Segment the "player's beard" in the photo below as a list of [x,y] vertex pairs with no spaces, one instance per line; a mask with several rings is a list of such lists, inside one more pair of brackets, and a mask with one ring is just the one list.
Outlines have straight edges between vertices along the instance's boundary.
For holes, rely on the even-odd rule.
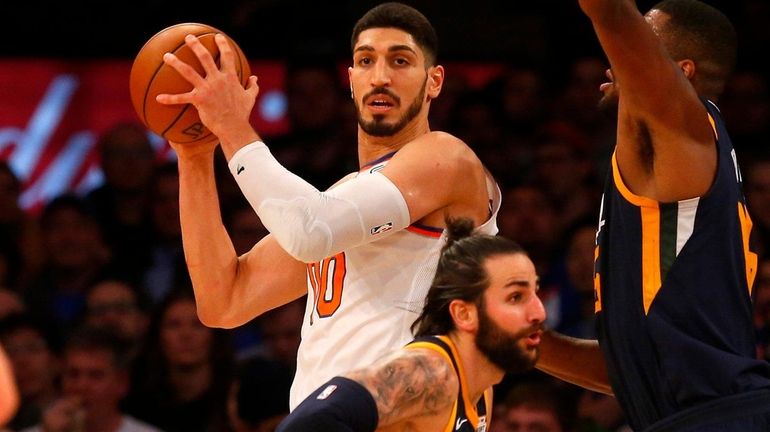
[[486,311],[486,306],[482,304],[479,310],[479,327],[475,339],[476,346],[491,362],[507,373],[519,373],[531,370],[534,366],[539,356],[539,350],[536,346],[530,350],[520,347],[518,343],[521,339],[525,338],[539,329],[539,327],[528,327],[519,332],[512,334],[503,329],[490,318]]
[[362,109],[363,101],[375,94],[386,94],[393,98],[396,103],[400,106],[400,98],[394,94],[388,89],[383,87],[375,89],[364,97],[360,105],[356,101],[356,106],[358,118],[358,122],[363,131],[372,136],[379,137],[385,137],[392,136],[400,131],[412,120],[418,115],[422,108],[425,96],[427,81],[427,75],[419,93],[399,120],[395,123],[390,124],[385,122],[385,115],[374,115],[373,120],[369,121],[365,120],[362,115]]

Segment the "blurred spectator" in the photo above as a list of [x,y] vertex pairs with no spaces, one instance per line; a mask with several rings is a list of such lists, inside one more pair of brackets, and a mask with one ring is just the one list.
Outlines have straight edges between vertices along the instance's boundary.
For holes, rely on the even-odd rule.
[[525,141],[531,140],[541,123],[547,119],[548,113],[548,101],[551,95],[547,93],[543,74],[535,68],[522,66],[508,68],[500,75],[499,80],[500,107],[502,111],[504,126],[509,134],[516,136]]
[[231,237],[236,254],[241,255],[248,251],[260,240],[269,233],[253,209],[244,198],[237,205],[223,211],[223,217],[225,225]]
[[754,323],[757,334],[757,353],[759,358],[764,358],[770,361],[770,255],[766,255],[758,261],[758,268],[753,290],[754,304]]
[[273,432],[280,422],[289,412],[289,391],[294,373],[283,364],[275,361],[265,359],[255,358],[240,365],[236,378],[232,384],[228,398],[228,414],[232,428],[236,432]]
[[754,224],[753,239],[757,247],[757,251],[762,255],[766,255],[770,253],[770,152],[765,151],[765,154],[757,153],[753,155],[751,159],[746,159],[743,166],[742,164],[744,188],[749,212]]
[[547,197],[543,190],[534,185],[525,184],[511,187],[504,191],[501,209],[498,218],[498,223],[500,234],[516,241],[526,250],[536,266],[538,275],[546,274],[549,266],[553,260],[557,241],[562,236],[558,230],[557,215],[551,202]]
[[43,210],[41,217],[43,242],[47,256],[43,269],[36,280],[24,294],[24,298],[30,312],[49,319],[66,329],[81,315],[85,308],[85,292],[103,273],[109,260],[109,252],[103,243],[100,230],[90,210],[83,200],[73,195],[62,195],[49,202]]
[[297,351],[301,341],[301,328],[304,317],[306,297],[300,298],[268,312],[259,317],[257,321],[261,331],[266,357],[279,362],[288,368],[293,374],[296,368]]
[[[233,243],[236,254],[241,255],[250,250],[260,240],[269,233],[255,212],[239,192],[239,199],[232,201],[229,208],[223,208],[223,220]],[[231,330],[236,358],[240,359],[251,356],[262,348],[262,340],[257,318]],[[232,178],[228,172],[227,177]]]
[[495,413],[492,419],[490,432],[571,432],[575,419],[575,408],[574,403],[569,394],[555,384],[548,378],[544,378],[533,381],[524,381],[513,386],[503,398],[501,403],[496,404]]
[[550,114],[548,111],[550,98],[543,74],[533,66],[510,66],[487,86],[495,99],[495,104],[500,111],[500,120],[503,131],[500,142],[481,159],[499,176],[498,180],[506,187],[526,179],[532,168],[533,151],[539,143],[536,134],[542,124],[548,120]]
[[599,101],[602,96],[598,86],[609,80],[605,74],[608,67],[605,61],[597,57],[589,57],[577,58],[570,67],[565,86],[561,94],[554,99],[551,111],[553,119],[571,123],[585,136],[591,147],[587,153],[597,161],[596,166],[604,167],[610,156],[615,144],[615,116],[599,108]]
[[293,172],[299,173],[310,183],[323,191],[347,173],[358,170],[358,161],[355,155],[355,137],[350,130],[342,130],[341,115],[348,112],[342,108],[343,103],[353,104],[342,97],[347,94],[341,85],[340,75],[334,63],[306,61],[295,61],[288,64],[286,78],[287,113],[290,124],[290,132],[286,135],[275,137],[269,140],[271,150],[282,164]]
[[583,389],[580,389],[581,393],[577,405],[577,413],[579,426],[577,431],[584,432],[630,432],[631,430],[626,423],[624,414],[620,405],[614,397],[604,394],[598,393]]
[[724,93],[719,102],[719,106],[730,129],[730,136],[738,154],[746,154],[759,150],[766,145],[766,138],[770,130],[770,93],[767,80],[763,75],[755,71],[744,70],[746,71],[736,71],[727,82]]
[[134,376],[135,387],[126,404],[127,411],[139,418],[170,432],[213,432],[228,431],[226,404],[228,389],[232,377],[233,357],[229,339],[224,331],[206,327],[199,321],[192,292],[188,290],[177,290],[166,297],[153,316],[144,349],[138,360]]
[[536,138],[537,144],[534,149],[533,172],[533,182],[544,191],[557,215],[555,230],[562,232],[577,221],[589,215],[593,216],[599,206],[601,192],[595,177],[595,168],[587,152],[588,144],[585,136],[568,123],[554,122],[544,126]]
[[181,230],[179,210],[179,177],[176,162],[168,162],[156,168],[154,173],[151,194],[152,242],[144,253],[149,256],[149,265],[145,271],[143,283],[145,292],[152,303],[156,305],[160,303],[168,293],[180,287],[191,286],[185,263],[182,247]]
[[18,430],[35,425],[41,421],[43,411],[59,396],[58,381],[60,370],[59,359],[60,335],[44,321],[36,320],[25,314],[15,314],[0,320],[0,341],[4,347],[10,360],[21,400],[21,404],[15,416],[8,425],[11,430]]
[[558,293],[557,298],[552,301],[553,307],[549,311],[554,315],[551,319],[551,325],[560,332],[574,337],[596,339],[594,303],[594,284],[593,280],[595,239],[596,233],[596,220],[592,217],[586,217],[577,222],[567,230],[563,236],[566,240],[563,255],[554,260],[549,272],[541,277],[541,290],[547,293]]
[[480,90],[467,90],[458,100],[450,117],[450,122],[447,132],[454,134],[472,148],[488,169],[501,184],[511,183],[520,170],[512,169],[518,162],[510,157],[513,153],[503,145],[503,126],[499,107],[495,103],[494,89],[485,88]]
[[20,291],[29,284],[42,265],[43,258],[43,249],[41,243],[39,228],[35,219],[25,213],[19,205],[19,199],[21,191],[21,183],[6,161],[0,161],[0,286],[16,291]]
[[429,114],[429,123],[432,130],[450,131],[453,127],[451,117],[456,109],[459,102],[470,89],[467,79],[462,75],[449,68],[445,77],[439,97],[431,102],[431,108]]
[[146,253],[151,232],[150,209],[150,191],[153,169],[155,165],[155,154],[149,139],[147,130],[137,123],[119,123],[107,130],[99,139],[97,144],[104,181],[103,185],[90,192],[86,198],[103,230],[105,241],[112,251],[114,263],[122,272],[123,277],[137,277],[148,264]]
[[4,319],[7,316],[23,312],[25,307],[21,298],[16,292],[0,287],[0,320]]
[[120,408],[120,401],[127,393],[130,387],[129,374],[129,359],[127,355],[127,347],[121,337],[108,329],[92,328],[83,328],[77,330],[70,336],[65,344],[62,360],[62,395],[43,413],[42,423],[23,432],[157,432],[158,430],[123,413]]
[[89,289],[86,298],[87,307],[85,318],[85,323],[90,326],[112,329],[124,338],[130,346],[129,354],[133,358],[138,352],[145,338],[149,322],[149,314],[147,301],[140,291],[126,281],[115,279],[105,279],[98,282]]

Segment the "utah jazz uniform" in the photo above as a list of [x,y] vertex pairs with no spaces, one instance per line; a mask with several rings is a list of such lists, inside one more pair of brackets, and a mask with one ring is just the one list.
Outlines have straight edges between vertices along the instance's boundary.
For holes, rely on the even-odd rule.
[[487,412],[491,412],[491,389],[486,390],[478,402],[474,405],[469,397],[467,383],[463,366],[455,347],[450,338],[443,336],[427,336],[416,339],[405,347],[406,349],[415,348],[421,348],[433,350],[443,355],[452,366],[458,378],[459,386],[458,395],[446,426],[442,432],[485,432],[487,428]]
[[[410,326],[421,312],[428,289],[434,276],[441,248],[445,242],[442,229],[413,225],[385,238],[347,250],[320,262],[308,265],[308,291],[305,320],[302,329],[302,340],[298,354],[297,372],[291,390],[290,405],[292,409],[317,388],[332,377],[372,364],[382,356],[412,340]],[[488,178],[488,194],[490,201],[490,218],[477,230],[483,234],[497,234],[496,217],[500,204],[500,192],[494,181]],[[382,169],[390,158],[391,154],[364,167],[357,175],[369,175]]]
[[[718,168],[712,187],[703,197],[670,203],[663,203],[632,194],[623,182],[614,156],[603,196],[597,240],[595,275],[596,306],[600,344],[604,352],[614,392],[623,407],[631,426],[637,431],[714,430],[695,426],[770,412],[770,367],[767,362],[756,360],[752,319],[751,290],[757,266],[757,256],[749,248],[751,225],[741,188],[741,177],[733,148],[718,110],[712,103],[705,102],[716,137]],[[758,428],[741,430],[770,430]]]

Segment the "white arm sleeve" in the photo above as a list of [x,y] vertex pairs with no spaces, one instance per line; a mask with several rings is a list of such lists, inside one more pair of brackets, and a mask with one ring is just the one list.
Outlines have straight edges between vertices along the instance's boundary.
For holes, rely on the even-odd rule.
[[234,154],[229,163],[231,172],[244,195],[265,226],[288,253],[302,262],[316,262],[343,250],[381,238],[408,226],[410,222],[408,207],[400,191],[389,179],[380,173],[358,176],[328,191],[322,192],[280,165],[264,143],[258,141],[243,147]]

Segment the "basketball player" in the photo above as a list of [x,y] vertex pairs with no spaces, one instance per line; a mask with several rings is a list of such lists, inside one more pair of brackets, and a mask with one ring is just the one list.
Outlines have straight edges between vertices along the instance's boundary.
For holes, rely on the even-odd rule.
[[580,6],[590,19],[610,63],[609,82],[601,86],[605,103],[617,97],[618,136],[601,208],[596,254],[595,289],[599,342],[606,365],[605,373],[596,344],[581,340],[560,348],[571,341],[554,335],[544,338],[540,368],[580,384],[608,392],[607,377],[634,431],[770,431],[770,364],[756,359],[751,308],[751,294],[758,258],[748,245],[752,226],[741,189],[742,179],[731,142],[715,103],[735,61],[735,31],[725,15],[698,0],[665,0],[642,16],[632,0],[580,0]]
[[516,243],[500,236],[470,235],[474,224],[468,218],[449,222],[447,244],[440,258],[436,274],[427,296],[425,308],[412,327],[415,331],[416,340],[378,361],[374,365],[335,377],[320,387],[283,421],[278,431],[338,432],[343,431],[485,431],[488,424],[492,405],[492,385],[500,382],[506,372],[518,373],[532,369],[537,358],[542,324],[545,318],[544,307],[537,295],[538,280],[533,263]]
[[432,100],[439,96],[444,79],[444,68],[436,63],[437,37],[429,21],[416,9],[397,3],[385,3],[370,10],[356,23],[352,36],[353,64],[349,69],[351,96],[358,112],[358,154],[361,169],[322,193],[278,164],[248,120],[258,92],[257,78],[252,75],[245,90],[235,73],[234,54],[222,35],[215,36],[221,55],[219,69],[209,53],[193,35],[185,40],[205,68],[204,77],[170,53],[163,60],[195,86],[190,93],[158,96],[159,103],[195,105],[203,122],[219,139],[234,178],[270,233],[247,253],[238,258],[221,221],[214,175],[214,145],[174,145],[179,157],[181,222],[187,264],[194,286],[200,319],[208,326],[231,328],[247,322],[256,316],[308,293],[296,374],[291,395],[292,408],[325,381],[340,373],[367,365],[411,339],[409,326],[420,312],[438,260],[445,217],[468,217],[482,233],[496,233],[495,217],[499,207],[499,190],[469,146],[447,133],[429,131],[428,113]]

